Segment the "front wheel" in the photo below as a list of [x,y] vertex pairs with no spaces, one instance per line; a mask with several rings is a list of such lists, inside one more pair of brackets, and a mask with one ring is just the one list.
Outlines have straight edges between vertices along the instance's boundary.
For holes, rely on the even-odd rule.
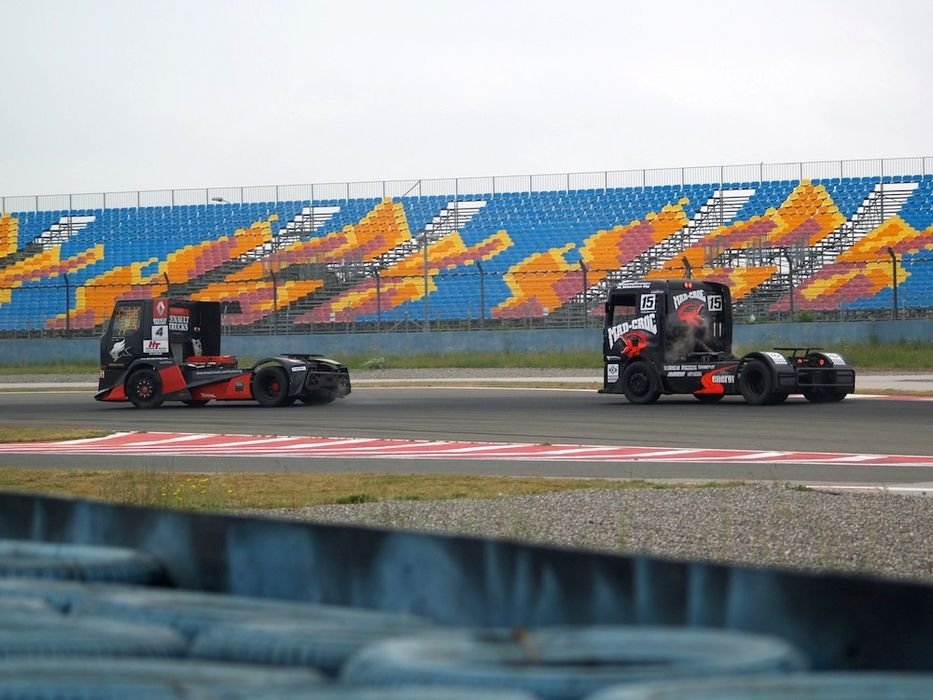
[[163,402],[161,382],[158,373],[151,369],[140,369],[133,373],[127,381],[125,389],[128,398],[135,407],[141,409],[149,409],[159,407]]
[[284,369],[279,366],[266,366],[261,368],[254,374],[251,383],[253,397],[262,407],[277,407],[286,405],[289,399],[288,390],[288,377]]
[[640,404],[649,404],[657,401],[661,394],[660,379],[656,370],[647,362],[640,359],[627,365],[621,376],[622,389],[625,396],[631,403]]

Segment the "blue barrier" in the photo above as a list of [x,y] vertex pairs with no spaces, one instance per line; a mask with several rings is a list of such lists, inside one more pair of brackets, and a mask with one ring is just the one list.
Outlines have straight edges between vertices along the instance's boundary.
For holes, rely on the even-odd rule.
[[816,670],[933,670],[933,585],[839,575],[819,575],[779,570],[586,552],[487,539],[162,510],[26,494],[0,493],[0,538],[131,547],[159,557],[172,584],[182,588],[425,615],[445,625],[535,627],[554,625],[659,624],[679,626],[703,626],[770,634],[787,640],[810,658]]

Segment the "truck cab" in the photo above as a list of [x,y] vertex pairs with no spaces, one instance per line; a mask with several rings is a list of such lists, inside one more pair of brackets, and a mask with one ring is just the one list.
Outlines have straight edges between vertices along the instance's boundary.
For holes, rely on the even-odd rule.
[[100,358],[102,368],[125,368],[134,358],[171,358],[181,364],[192,357],[219,356],[221,340],[221,315],[219,302],[206,302],[177,299],[160,298],[154,299],[121,300],[117,302],[101,339]]
[[202,406],[214,400],[254,400],[266,407],[288,406],[297,401],[305,404],[326,403],[347,396],[351,390],[348,369],[340,363],[315,354],[282,353],[264,358],[249,367],[239,367],[236,356],[221,354],[221,306],[219,302],[161,297],[153,299],[119,300],[101,337],[99,386],[95,398],[100,401],[128,401],[138,408],[154,408],[166,401],[179,401],[189,406]]
[[633,281],[611,290],[606,301],[603,340],[604,374],[601,393],[621,393],[634,403],[653,403],[663,394],[691,394],[702,402],[715,402],[731,394],[741,394],[747,402],[757,405],[782,402],[792,393],[802,393],[808,400],[820,402],[841,400],[854,389],[854,371],[838,353],[820,353],[818,348],[781,348],[791,355],[776,351],[754,352],[739,358],[732,353],[733,327],[731,295],[728,286],[717,282],[685,279]]

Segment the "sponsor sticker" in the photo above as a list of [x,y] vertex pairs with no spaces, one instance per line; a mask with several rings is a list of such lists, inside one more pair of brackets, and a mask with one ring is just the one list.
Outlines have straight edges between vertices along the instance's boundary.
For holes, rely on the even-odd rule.
[[619,377],[619,364],[609,364],[607,367],[607,382],[616,382]]
[[168,325],[170,331],[187,332],[189,328],[189,310],[182,308],[173,308],[169,310]]
[[843,365],[847,363],[842,356],[836,353],[824,353],[827,358],[831,361],[833,365]]
[[168,311],[168,305],[165,299],[160,298],[155,300],[153,307],[153,324],[163,325],[167,323]]
[[788,364],[786,358],[778,352],[764,352],[763,354],[770,358],[775,364],[780,365],[784,365]]
[[638,317],[630,321],[621,323],[607,329],[607,334],[610,347],[613,347],[620,338],[626,333],[633,330],[641,330],[653,334],[657,334],[656,313],[651,313],[644,316]]
[[144,340],[143,347],[144,354],[151,355],[157,355],[166,354],[169,349],[169,343],[167,339],[155,339]]
[[674,295],[673,297],[673,301],[675,309],[678,308],[687,301],[693,299],[706,305],[707,298],[705,290],[701,289],[697,289],[692,291]]

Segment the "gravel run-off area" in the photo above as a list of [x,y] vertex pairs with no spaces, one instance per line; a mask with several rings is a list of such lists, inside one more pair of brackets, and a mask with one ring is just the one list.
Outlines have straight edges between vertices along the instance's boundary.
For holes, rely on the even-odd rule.
[[752,484],[739,486],[606,489],[568,491],[541,496],[515,496],[486,499],[380,502],[265,511],[266,515],[319,522],[346,523],[413,530],[465,534],[628,554],[645,554],[683,560],[701,560],[824,572],[832,571],[933,582],[933,498],[882,493],[835,493],[798,489],[780,484]]

